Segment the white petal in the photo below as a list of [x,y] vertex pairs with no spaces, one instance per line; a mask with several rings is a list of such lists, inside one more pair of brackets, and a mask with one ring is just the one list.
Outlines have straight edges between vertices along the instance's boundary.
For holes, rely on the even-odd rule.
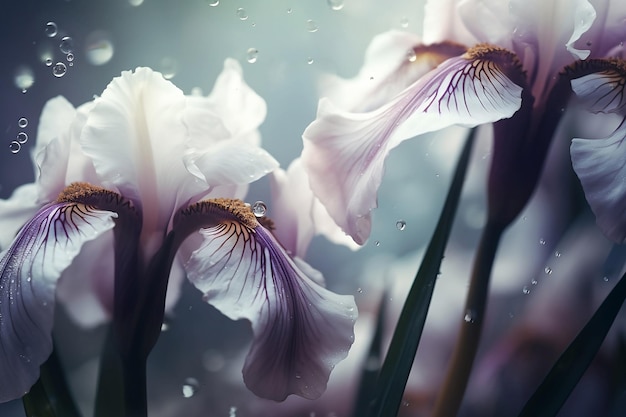
[[626,243],[626,152],[624,139],[626,138],[626,127],[623,121],[621,126],[609,137],[601,139],[574,139],[570,148],[573,167],[581,182],[587,200],[596,217],[596,222],[606,236],[618,243]]
[[624,86],[625,79],[624,75],[614,71],[603,71],[594,73],[578,78],[571,80],[571,86],[575,94],[583,100],[589,111],[596,113],[600,112],[607,113],[622,113],[626,108],[626,98],[624,95],[626,92]]
[[356,317],[356,307],[353,297],[334,294],[315,283],[300,270],[270,233],[261,226],[251,229],[237,221],[224,221],[214,227],[200,231],[205,239],[201,247],[193,253],[186,267],[190,281],[205,294],[205,300],[232,319],[248,319],[252,324],[254,340],[243,370],[245,384],[256,394],[262,397],[279,401],[283,400],[290,394],[296,394],[310,399],[319,397],[325,389],[332,367],[345,357],[353,341],[353,328]]
[[33,183],[29,183],[21,186],[14,190],[10,198],[5,200],[0,200],[0,250],[5,250],[13,240],[21,227],[36,213],[40,206],[37,202],[37,186]]
[[459,5],[459,0],[427,0],[424,9],[423,43],[429,44],[446,41],[452,41],[467,45],[472,45],[476,44],[481,40],[475,37],[465,26],[460,14],[456,12]]
[[62,96],[58,96],[47,101],[43,108],[39,121],[37,133],[37,143],[32,155],[36,155],[50,143],[53,139],[58,137],[66,131],[68,126],[71,124],[76,114],[76,110],[73,105]]
[[596,17],[596,12],[593,6],[587,1],[579,1],[575,3],[574,16],[574,29],[571,36],[566,44],[567,49],[575,58],[582,59],[589,57],[591,51],[588,49],[577,49],[572,45],[581,38],[580,37],[590,29]]
[[78,254],[83,244],[96,238],[106,231],[113,228],[115,213],[95,210],[79,204],[54,204],[43,208],[20,232],[10,247],[0,255],[0,375],[0,402],[16,399],[25,394],[38,378],[40,365],[46,360],[52,349],[51,333],[52,329],[56,282],[61,274]]
[[371,227],[370,210],[376,207],[376,193],[382,179],[384,162],[388,152],[405,139],[456,124],[471,126],[492,122],[512,116],[521,105],[521,87],[512,82],[495,63],[480,59],[467,60],[465,56],[450,59],[407,88],[386,105],[370,113],[351,113],[341,111],[326,99],[320,100],[317,118],[304,132],[303,162],[309,174],[312,189],[337,223],[360,245],[368,239]]

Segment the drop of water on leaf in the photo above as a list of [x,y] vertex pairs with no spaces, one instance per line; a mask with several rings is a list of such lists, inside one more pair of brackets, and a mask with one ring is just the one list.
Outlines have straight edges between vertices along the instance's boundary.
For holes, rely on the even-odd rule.
[[409,20],[408,17],[405,16],[401,18],[400,23],[401,27],[403,28],[407,28],[409,24]]
[[197,379],[190,377],[191,378],[186,378],[182,387],[182,391],[184,398],[190,398],[198,392],[199,386]]
[[23,132],[18,132],[16,140],[21,144],[23,144],[27,142],[28,141],[28,137],[27,133]]
[[23,117],[18,120],[18,125],[20,128],[24,128],[27,127],[28,123],[28,120],[25,118]]
[[244,8],[239,8],[236,10],[236,14],[239,19],[243,21],[248,19],[248,16]]
[[70,37],[66,36],[61,39],[61,42],[59,46],[60,50],[65,54],[68,54],[73,51],[73,39]]
[[62,77],[66,74],[67,70],[67,68],[65,64],[61,62],[57,62],[52,68],[53,75],[57,78]]
[[10,151],[14,154],[17,154],[21,149],[21,145],[20,143],[16,141],[12,141],[9,145],[9,147]]
[[58,28],[55,22],[50,21],[46,23],[44,31],[47,37],[52,37],[56,36],[58,32]]
[[319,28],[318,28],[317,24],[314,20],[310,19],[306,21],[306,28],[308,32],[312,33],[317,32]]
[[247,61],[252,64],[256,62],[258,57],[258,50],[255,48],[249,48],[247,51]]
[[405,230],[406,226],[406,221],[402,220],[398,220],[396,223],[396,228],[401,231]]
[[333,10],[337,11],[343,9],[344,5],[344,4],[343,0],[327,0],[327,2],[330,8]]
[[252,211],[255,216],[259,218],[264,217],[267,211],[267,207],[265,203],[261,201],[256,201],[252,206]]

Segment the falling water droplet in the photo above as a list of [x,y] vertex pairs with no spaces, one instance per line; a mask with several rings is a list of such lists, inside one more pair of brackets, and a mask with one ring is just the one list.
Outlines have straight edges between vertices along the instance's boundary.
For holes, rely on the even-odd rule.
[[327,0],[327,2],[329,6],[332,10],[337,11],[343,9],[344,5],[344,4],[343,0]]
[[259,218],[264,217],[267,211],[267,207],[265,203],[262,201],[256,201],[252,206],[252,211],[255,216]]
[[24,128],[28,126],[28,120],[25,118],[23,117],[18,120],[18,125],[20,128]]
[[247,61],[252,64],[256,62],[258,57],[258,50],[255,48],[249,48],[247,51]]
[[184,398],[190,398],[196,394],[199,388],[199,384],[197,380],[197,379],[190,377],[191,378],[186,378],[182,387],[182,391]]
[[396,228],[401,231],[405,230],[406,226],[406,221],[404,220],[398,220],[396,223]]
[[52,68],[53,75],[57,78],[62,77],[66,74],[67,70],[67,68],[65,64],[61,62],[57,62]]
[[401,27],[403,28],[407,28],[409,25],[409,21],[408,17],[405,16],[401,18],[400,23]]
[[60,50],[65,54],[68,54],[73,51],[73,39],[70,37],[66,36],[61,39],[61,42],[59,46]]
[[245,10],[245,9],[241,8],[241,7],[236,10],[236,14],[239,19],[243,21],[248,19],[248,16]]
[[50,21],[46,23],[44,31],[47,37],[52,37],[56,36],[58,32],[58,28],[55,22]]
[[314,20],[310,19],[306,21],[306,30],[311,33],[317,32],[319,28],[318,28],[317,24]]
[[16,140],[21,144],[23,144],[27,142],[28,141],[28,137],[27,133],[23,132],[18,132]]
[[9,148],[11,152],[15,154],[18,153],[21,149],[21,145],[20,143],[16,141],[13,141],[9,144]]

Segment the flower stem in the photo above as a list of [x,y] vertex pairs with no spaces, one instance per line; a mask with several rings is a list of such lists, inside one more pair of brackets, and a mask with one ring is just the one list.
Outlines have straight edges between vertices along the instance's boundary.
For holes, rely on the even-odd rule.
[[449,417],[456,416],[460,407],[467,385],[479,344],[485,315],[490,277],[494,259],[504,227],[499,224],[488,222],[484,229],[475,260],[459,336],[453,353],[451,362],[443,385],[434,408],[433,417]]

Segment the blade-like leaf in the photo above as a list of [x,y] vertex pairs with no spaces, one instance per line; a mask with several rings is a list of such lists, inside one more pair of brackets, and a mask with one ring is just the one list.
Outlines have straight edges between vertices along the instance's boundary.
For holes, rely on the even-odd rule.
[[572,391],[589,366],[596,355],[618,313],[626,299],[626,273],[620,280],[584,327],[556,362],[539,387],[528,401],[518,417],[544,417],[555,416],[565,402]]
[[374,400],[368,415],[372,417],[388,417],[397,415],[408,378],[422,334],[436,280],[455,216],[475,136],[476,127],[469,134],[459,159],[449,191],[440,217],[402,311],[378,380],[377,386],[373,395]]

